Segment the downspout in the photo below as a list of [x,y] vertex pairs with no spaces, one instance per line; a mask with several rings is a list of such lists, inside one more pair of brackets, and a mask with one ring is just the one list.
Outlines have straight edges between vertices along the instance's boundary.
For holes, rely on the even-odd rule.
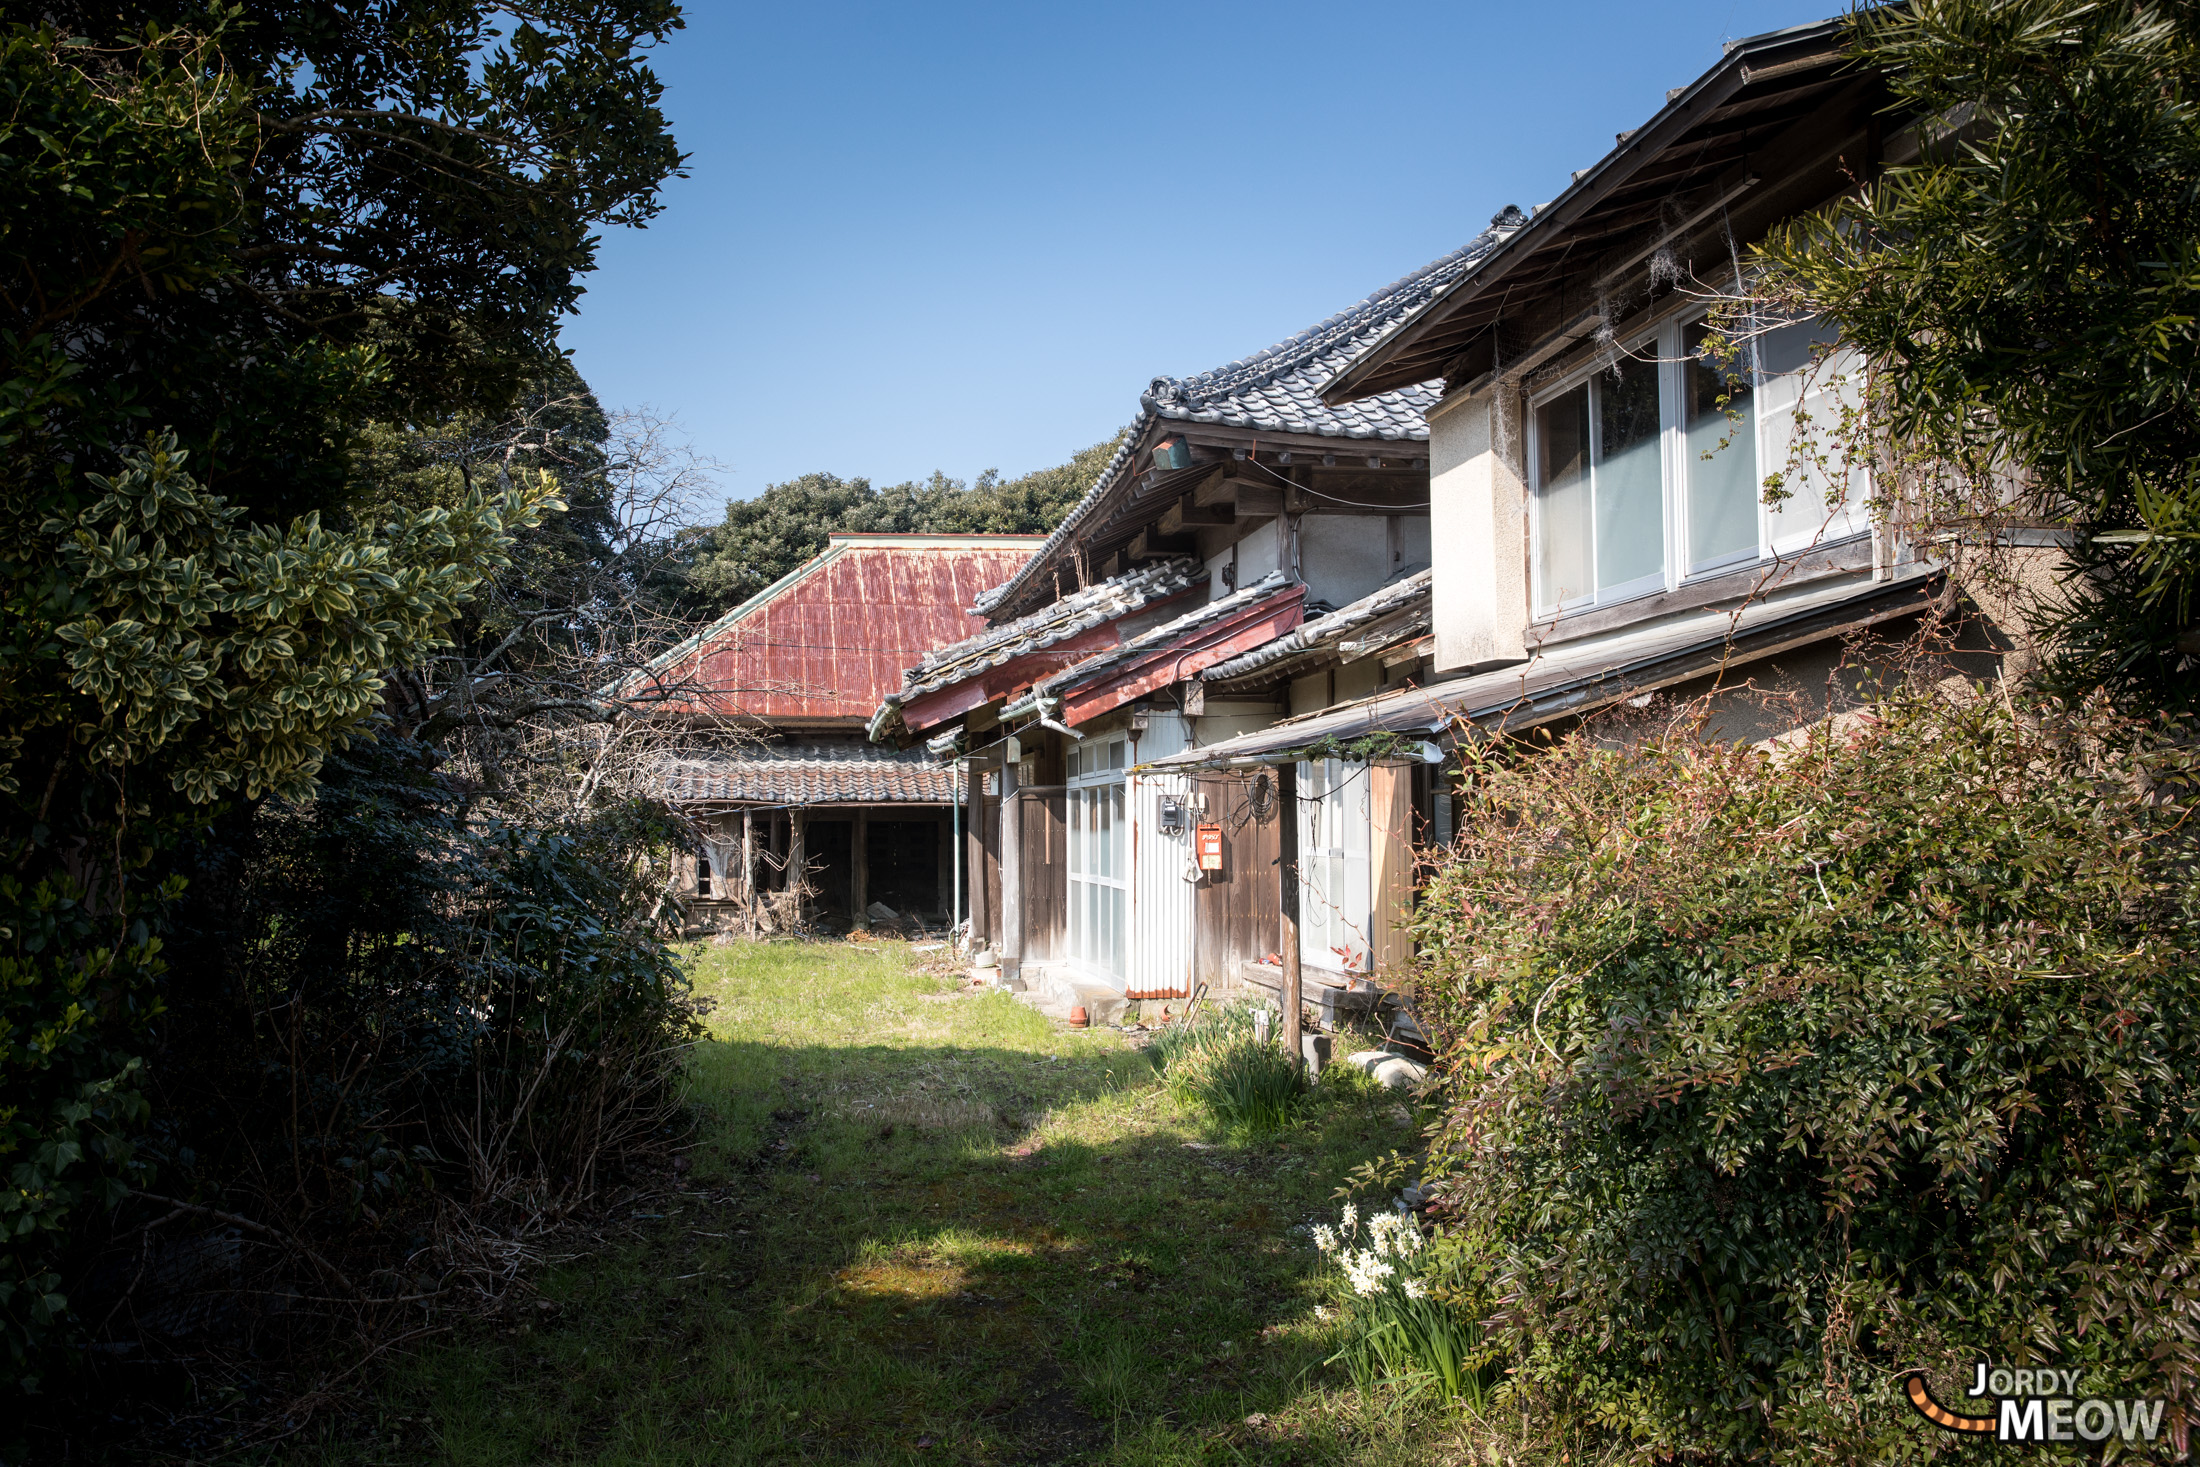
[[954,763],[959,777],[957,793],[958,798],[951,802],[951,818],[952,838],[950,857],[952,884],[951,924],[955,932],[964,933],[964,927],[962,866],[964,854],[961,817],[969,776],[966,759],[958,758]]

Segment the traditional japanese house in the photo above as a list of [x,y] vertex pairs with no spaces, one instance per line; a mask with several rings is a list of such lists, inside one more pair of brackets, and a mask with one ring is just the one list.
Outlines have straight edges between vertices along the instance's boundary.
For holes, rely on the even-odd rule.
[[683,691],[658,716],[685,721],[693,736],[661,769],[662,791],[692,818],[703,839],[684,870],[691,911],[703,925],[737,931],[868,924],[874,909],[945,928],[955,904],[960,848],[954,837],[961,795],[959,770],[916,751],[889,750],[864,737],[869,714],[925,649],[963,638],[985,623],[968,610],[978,595],[1015,575],[1042,541],[1036,536],[836,534],[822,553],[658,658],[644,674]]
[[[977,601],[992,627],[926,655],[876,711],[871,736],[902,747],[921,743],[968,770],[972,934],[997,951],[1010,980],[1052,985],[1105,1005],[1110,995],[1185,995],[1201,979],[1236,981],[1244,964],[1275,953],[1279,806],[1272,784],[1192,774],[1142,774],[1141,767],[1339,700],[1410,683],[1427,670],[1430,539],[1425,411],[1436,390],[1409,383],[1337,408],[1322,402],[1321,387],[1525,221],[1511,212],[1475,241],[1296,337],[1211,373],[1152,382],[1124,444],[1092,489],[1032,559]],[[1401,765],[1367,781],[1343,773],[1320,791],[1313,818],[1337,855],[1307,895],[1327,917],[1322,961],[1340,988],[1399,955],[1377,901],[1402,911],[1412,844],[1430,808],[1429,781]]]
[[[1830,200],[1886,164],[1947,141],[1889,114],[1881,80],[1844,59],[1838,21],[1744,39],[1548,203],[1462,264],[1403,321],[1321,384],[1321,402],[1334,412],[1417,392],[1429,427],[1433,539],[1442,547],[1416,610],[1365,608],[1372,624],[1425,635],[1423,675],[1411,688],[1373,689],[1220,741],[1151,758],[1147,769],[1190,779],[1233,770],[1312,799],[1340,776],[1339,750],[1440,759],[1453,742],[1568,724],[1622,701],[1708,693],[1727,736],[1760,739],[1823,716],[1856,694],[1844,668],[1862,634],[1898,634],[1929,614],[1962,618],[1936,674],[1995,677],[2023,635],[1979,613],[1893,517],[1872,515],[1872,483],[1834,435],[1860,394],[1852,360],[1823,321],[1745,318],[1728,353],[1707,345],[1711,306],[1747,294],[1746,247],[1782,221]],[[1284,643],[1203,670],[1211,696],[1249,691],[1294,665]],[[1305,824],[1294,859],[1313,875],[1338,860],[1323,831]],[[1310,908],[1293,950],[1311,967],[1334,939]]]

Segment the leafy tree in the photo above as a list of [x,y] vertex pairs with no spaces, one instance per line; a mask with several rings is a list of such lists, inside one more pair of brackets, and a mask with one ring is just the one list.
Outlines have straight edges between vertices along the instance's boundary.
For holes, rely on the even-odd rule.
[[768,487],[753,499],[729,501],[723,522],[703,537],[693,551],[691,582],[707,604],[720,611],[739,604],[824,550],[832,532],[1033,534],[1051,531],[1094,483],[1121,442],[1121,434],[1077,453],[1068,463],[1006,480],[990,468],[968,485],[935,471],[928,480],[876,489],[865,479],[814,473]]
[[55,1260],[85,1208],[131,1178],[138,1032],[157,1015],[162,905],[179,892],[176,843],[230,805],[305,792],[327,754],[381,704],[383,669],[421,660],[520,533],[551,508],[554,485],[493,483],[369,517],[359,454],[366,425],[501,410],[553,349],[556,320],[576,302],[600,224],[645,222],[677,161],[641,51],[679,23],[670,0],[341,5],[53,4],[0,30],[0,732],[0,1163],[11,1185],[0,1197],[0,1340],[19,1383],[37,1379],[42,1343],[67,1311]]
[[1868,360],[1887,406],[1883,426],[1914,462],[1935,458],[1955,490],[1941,512],[1991,525],[2000,518],[2011,478],[2024,482],[2022,510],[2074,528],[2077,539],[2062,596],[2039,610],[2061,645],[2051,673],[2075,687],[2106,685],[2143,704],[2191,706],[2200,635],[2193,598],[2200,575],[2200,154],[2200,8],[2180,2],[2103,5],[2094,0],[1909,0],[1865,10],[1855,17],[1854,56],[1885,74],[1901,111],[1918,117],[1927,147],[1917,162],[1889,169],[1822,214],[1799,221],[1764,245],[1768,293],[1798,310],[1827,313]]

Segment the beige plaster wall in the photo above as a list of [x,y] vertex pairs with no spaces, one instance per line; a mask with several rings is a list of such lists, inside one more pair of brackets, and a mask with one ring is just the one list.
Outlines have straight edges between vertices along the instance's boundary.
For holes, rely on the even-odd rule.
[[1525,658],[1529,607],[1526,577],[1526,500],[1520,460],[1523,441],[1518,394],[1508,388],[1489,389],[1441,406],[1431,417],[1431,536],[1435,547],[1432,604],[1436,675],[1495,668]]

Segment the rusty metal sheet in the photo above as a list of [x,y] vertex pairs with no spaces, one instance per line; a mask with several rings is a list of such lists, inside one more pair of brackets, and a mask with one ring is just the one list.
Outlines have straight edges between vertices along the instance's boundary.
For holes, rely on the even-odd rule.
[[708,711],[724,716],[785,720],[862,722],[901,683],[903,671],[930,650],[961,641],[985,629],[985,622],[967,611],[978,590],[1001,584],[1028,558],[1036,541],[1017,543],[973,536],[968,545],[942,544],[951,537],[922,536],[905,545],[866,543],[833,546],[799,577],[722,618],[680,663],[697,669]]

